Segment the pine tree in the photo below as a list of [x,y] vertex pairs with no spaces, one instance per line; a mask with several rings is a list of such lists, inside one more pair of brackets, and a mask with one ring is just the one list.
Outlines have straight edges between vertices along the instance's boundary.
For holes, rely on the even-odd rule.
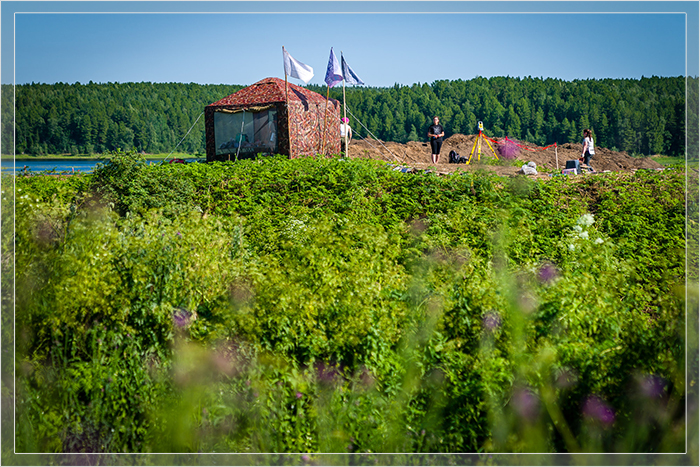
[[415,125],[411,124],[411,129],[408,135],[407,140],[410,141],[420,141]]

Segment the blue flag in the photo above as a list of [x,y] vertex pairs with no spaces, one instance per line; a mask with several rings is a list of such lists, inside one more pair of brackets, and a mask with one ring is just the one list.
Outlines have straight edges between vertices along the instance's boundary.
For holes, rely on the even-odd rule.
[[345,58],[341,55],[342,68],[342,72],[343,78],[348,84],[365,84],[356,74],[349,66],[344,59]]
[[329,87],[332,87],[341,82],[342,82],[343,78],[342,71],[337,59],[334,54],[332,46],[331,48],[330,55],[325,78],[325,81]]

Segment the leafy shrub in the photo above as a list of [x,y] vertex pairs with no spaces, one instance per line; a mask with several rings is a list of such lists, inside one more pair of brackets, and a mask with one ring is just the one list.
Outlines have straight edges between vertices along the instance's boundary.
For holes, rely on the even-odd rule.
[[24,434],[30,439],[37,439],[39,451],[133,451],[142,449],[147,438],[150,408],[168,387],[160,376],[170,365],[172,335],[180,328],[187,328],[193,339],[217,339],[229,311],[229,289],[241,273],[244,257],[238,235],[240,228],[232,220],[203,219],[198,214],[180,217],[173,222],[152,211],[144,221],[133,217],[121,220],[106,209],[87,209],[71,220],[67,234],[57,242],[45,242],[32,227],[30,218],[18,225],[17,285],[18,289],[17,318],[23,336],[20,364],[28,370],[21,386],[22,405],[27,404],[25,429],[38,426],[41,431]]
[[137,153],[118,150],[109,154],[109,160],[103,164],[99,164],[94,171],[93,179],[94,189],[97,194],[102,196],[114,206],[115,211],[124,216],[128,212],[143,213],[151,209],[163,209],[165,216],[176,216],[195,208],[194,197],[194,187],[187,177],[174,176],[173,171],[177,170],[179,164],[164,165],[163,170],[147,171],[145,157]]
[[148,166],[132,154],[116,154],[112,161],[70,189],[55,180],[17,177],[16,235],[3,234],[3,246],[16,245],[19,451],[86,452],[334,452],[341,463],[350,453],[399,452],[488,452],[673,451],[683,446],[684,366],[684,264],[683,173],[675,171],[542,182],[503,179],[481,172],[444,177],[402,174],[376,162],[275,158],[237,163]]

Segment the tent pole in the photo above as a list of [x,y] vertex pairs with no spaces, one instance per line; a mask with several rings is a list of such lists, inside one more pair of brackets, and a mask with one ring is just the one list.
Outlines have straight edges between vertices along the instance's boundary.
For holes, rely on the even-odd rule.
[[[288,80],[286,66],[284,67],[285,75],[285,97],[287,128],[288,133],[289,151],[289,158],[292,159],[292,134],[290,114],[288,95]],[[283,59],[285,55],[285,49],[282,45],[283,53]]]

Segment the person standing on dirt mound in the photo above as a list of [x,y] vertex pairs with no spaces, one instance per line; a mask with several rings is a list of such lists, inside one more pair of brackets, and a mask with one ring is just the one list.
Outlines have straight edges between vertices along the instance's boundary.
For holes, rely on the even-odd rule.
[[583,146],[581,160],[585,165],[590,166],[590,160],[593,155],[595,155],[594,148],[594,144],[591,131],[590,129],[584,129],[583,132],[584,138],[583,142]]
[[430,140],[432,155],[432,162],[436,164],[439,162],[439,155],[441,146],[443,141],[444,131],[443,127],[439,123],[439,119],[436,115],[433,119],[433,125],[430,126],[428,132],[428,137]]

